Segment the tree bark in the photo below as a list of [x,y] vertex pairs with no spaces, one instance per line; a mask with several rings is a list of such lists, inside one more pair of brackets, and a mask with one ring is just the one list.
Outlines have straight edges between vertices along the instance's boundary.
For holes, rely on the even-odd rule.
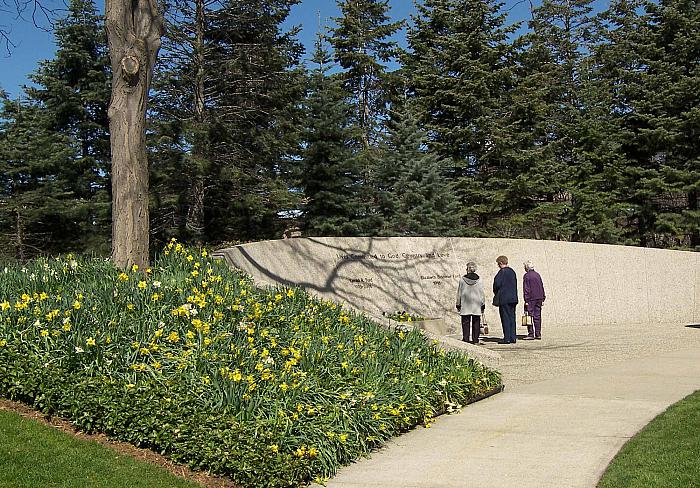
[[117,267],[124,268],[136,265],[144,268],[148,265],[149,250],[148,173],[145,133],[146,107],[153,69],[161,43],[164,21],[157,0],[106,0],[105,22],[113,74],[112,93],[109,109],[110,131],[112,158],[112,258]]
[[26,257],[25,250],[25,235],[24,222],[21,214],[19,208],[15,208],[16,218],[16,223],[15,244],[16,256],[19,262],[25,262]]

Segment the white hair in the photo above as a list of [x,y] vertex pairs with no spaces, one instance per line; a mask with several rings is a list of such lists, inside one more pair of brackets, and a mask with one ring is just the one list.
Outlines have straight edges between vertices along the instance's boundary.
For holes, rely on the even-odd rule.
[[526,271],[534,270],[535,268],[534,264],[529,260],[524,262],[524,267]]

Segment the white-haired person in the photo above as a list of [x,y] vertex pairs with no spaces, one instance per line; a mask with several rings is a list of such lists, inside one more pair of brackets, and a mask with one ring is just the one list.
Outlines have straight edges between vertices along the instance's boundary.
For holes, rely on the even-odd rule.
[[524,264],[525,273],[523,277],[523,284],[525,308],[528,314],[533,317],[532,323],[528,325],[528,335],[524,340],[537,340],[541,339],[541,310],[546,297],[542,279],[540,275],[535,269],[534,264],[530,261],[526,261]]
[[[456,302],[456,307],[461,317],[461,322],[464,342],[469,342],[473,344],[479,344],[481,315],[485,308],[485,297],[483,284],[479,276],[476,273],[477,265],[471,261],[466,264],[466,274],[460,278],[458,288]],[[471,341],[470,338],[470,330],[471,332]]]

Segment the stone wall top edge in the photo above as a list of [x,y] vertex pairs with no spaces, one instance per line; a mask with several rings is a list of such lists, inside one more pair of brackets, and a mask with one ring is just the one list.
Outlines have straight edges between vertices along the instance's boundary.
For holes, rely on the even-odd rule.
[[[527,243],[535,245],[545,245],[552,246],[565,245],[569,247],[577,247],[597,249],[604,249],[608,248],[634,250],[638,252],[648,252],[678,253],[687,255],[698,254],[696,251],[678,250],[610,244],[576,242],[568,241],[526,239],[512,238],[490,238],[415,236],[408,237],[400,236],[392,236],[390,237],[301,237],[289,239],[279,239],[238,244],[232,248],[240,248],[261,247],[281,243],[311,243],[315,241],[321,243],[335,242],[340,244],[344,241],[349,243],[370,240],[377,242],[386,242],[404,240],[438,241],[442,240],[451,241],[477,242]],[[222,252],[228,248],[222,248],[217,251]]]

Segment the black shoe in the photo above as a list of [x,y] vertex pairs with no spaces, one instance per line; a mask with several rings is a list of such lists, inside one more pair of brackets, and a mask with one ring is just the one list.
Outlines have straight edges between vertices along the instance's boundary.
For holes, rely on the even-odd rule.
[[536,340],[540,340],[543,338],[539,337],[535,337]]
[[499,339],[498,344],[509,344],[513,343],[510,341],[500,340]]

